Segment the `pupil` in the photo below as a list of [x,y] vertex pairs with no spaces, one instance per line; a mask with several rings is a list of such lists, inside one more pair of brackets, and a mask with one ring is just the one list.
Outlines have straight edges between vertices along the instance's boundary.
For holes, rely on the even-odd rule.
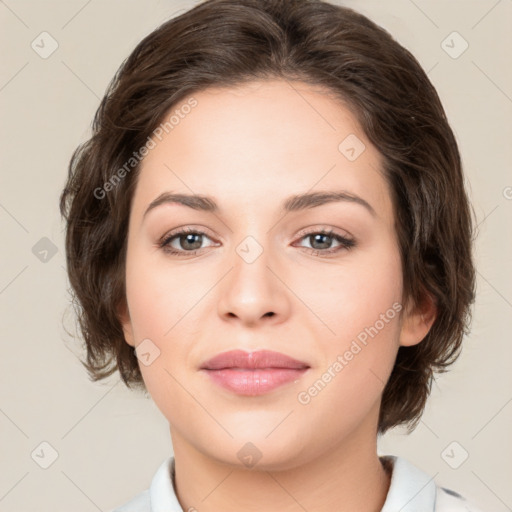
[[[317,235],[313,235],[313,238],[316,243],[317,238],[322,237],[329,239],[330,239],[330,236],[325,234],[315,234]],[[323,246],[321,247],[316,247],[319,248],[328,248],[328,247],[330,244],[329,243],[324,241],[323,243],[321,242],[319,243]]]
[[185,235],[185,247],[181,246],[184,248],[192,249],[196,249],[200,248],[201,244],[201,240],[198,241],[200,242],[196,242],[196,246],[191,247],[187,246],[190,242],[193,246],[194,245],[193,238],[196,237],[200,237],[203,235],[195,234],[189,234]]

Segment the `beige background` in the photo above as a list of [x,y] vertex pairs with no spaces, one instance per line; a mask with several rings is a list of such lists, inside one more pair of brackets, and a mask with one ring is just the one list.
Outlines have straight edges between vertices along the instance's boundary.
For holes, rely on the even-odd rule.
[[[2,232],[0,276],[1,330],[2,334],[0,422],[1,433],[0,511],[106,511],[123,503],[148,486],[157,467],[172,451],[167,422],[149,398],[128,391],[116,376],[107,382],[91,384],[76,357],[81,348],[64,331],[73,328],[63,249],[63,229],[57,207],[72,150],[87,137],[94,112],[110,78],[138,41],[164,20],[194,5],[191,1],[50,0],[46,1],[0,1],[0,13],[3,65],[0,71],[1,149],[0,225]],[[511,149],[512,133],[511,0],[445,1],[399,0],[385,1],[344,1],[383,26],[417,57],[438,90],[460,146],[480,230],[477,247],[478,293],[471,335],[466,339],[465,351],[450,373],[438,379],[421,424],[410,437],[395,431],[380,441],[380,452],[403,455],[445,485],[474,498],[485,511],[512,511],[512,374],[511,370],[512,282],[509,266],[512,259],[512,196]],[[51,48],[48,36],[37,37],[45,30],[59,43],[56,51],[44,59],[30,46],[45,37],[44,50]],[[470,46],[456,59],[445,51],[458,52],[464,41],[451,32],[456,31]],[[45,470],[40,466],[52,462],[53,449],[59,457]],[[468,457],[456,470],[451,467],[460,464],[467,451]],[[53,245],[56,252],[40,253]]]

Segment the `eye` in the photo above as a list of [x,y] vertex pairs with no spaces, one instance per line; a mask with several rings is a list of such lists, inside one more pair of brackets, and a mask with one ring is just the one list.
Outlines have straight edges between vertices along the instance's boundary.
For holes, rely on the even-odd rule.
[[[183,256],[194,255],[203,248],[202,245],[205,239],[211,239],[204,231],[188,227],[184,229],[178,230],[165,235],[157,245],[168,254],[179,256]],[[312,246],[305,249],[310,249],[314,254],[322,256],[327,256],[355,247],[356,243],[353,239],[337,234],[332,230],[323,230],[323,229],[302,234],[300,240],[308,240]],[[337,243],[337,247],[332,248],[333,241]]]
[[[316,254],[321,256],[325,256],[355,247],[356,243],[353,239],[337,234],[332,230],[320,230],[318,231],[311,231],[303,235],[300,240],[308,240],[311,245],[310,249]],[[333,242],[337,242],[339,245],[334,248],[330,248]]]
[[192,228],[186,228],[181,230],[169,233],[158,243],[159,247],[169,254],[181,256],[184,255],[195,255],[198,250],[202,249],[202,244],[204,240],[204,237],[209,238],[206,233],[200,230]]

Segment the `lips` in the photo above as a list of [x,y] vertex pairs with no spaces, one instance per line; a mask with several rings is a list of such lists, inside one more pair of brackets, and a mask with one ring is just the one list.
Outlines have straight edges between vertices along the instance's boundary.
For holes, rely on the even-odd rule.
[[217,370],[229,368],[246,369],[270,369],[274,368],[289,369],[305,369],[310,367],[307,363],[300,361],[278,352],[264,350],[253,352],[246,352],[239,350],[234,350],[221,353],[210,359],[200,367],[203,369],[212,370]]
[[201,366],[200,370],[204,373],[216,384],[229,391],[239,395],[254,396],[268,393],[285,384],[298,381],[311,367],[306,363],[277,352],[264,350],[250,353],[239,350],[234,350],[219,354],[209,360]]

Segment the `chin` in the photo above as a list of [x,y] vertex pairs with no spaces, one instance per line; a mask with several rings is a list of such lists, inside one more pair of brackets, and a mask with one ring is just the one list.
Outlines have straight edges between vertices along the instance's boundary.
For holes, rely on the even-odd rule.
[[210,436],[203,445],[198,448],[204,455],[213,459],[220,463],[256,471],[282,471],[292,469],[304,463],[307,457],[303,450],[308,444],[307,440],[297,432],[297,436],[291,436],[289,430],[284,429],[278,433],[279,428],[267,437],[268,432],[258,428],[257,422],[253,428],[245,431],[230,431],[234,437],[227,439],[227,435],[213,441]]

